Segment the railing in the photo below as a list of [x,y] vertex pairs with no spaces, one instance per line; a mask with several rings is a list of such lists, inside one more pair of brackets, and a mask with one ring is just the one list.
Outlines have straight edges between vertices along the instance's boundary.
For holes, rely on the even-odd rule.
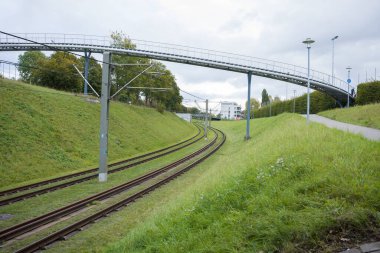
[[0,79],[3,78],[9,79],[16,80],[19,78],[19,74],[17,65],[11,62],[5,61],[0,60]]
[[[205,61],[222,63],[261,70],[276,73],[307,78],[307,68],[287,63],[242,55],[211,50],[166,43],[155,42],[151,41],[133,39],[127,38],[137,47],[131,50],[152,52],[164,55],[168,55]],[[108,36],[85,35],[79,34],[40,33],[17,33],[16,35],[23,38],[40,43],[48,44],[54,46],[50,44],[71,44],[118,48]],[[310,70],[310,79],[326,85],[333,86],[346,92],[352,89],[346,82],[338,78],[334,78],[334,83],[332,83],[332,79],[330,75],[314,70]],[[0,43],[29,43],[22,39],[2,34],[0,36]]]

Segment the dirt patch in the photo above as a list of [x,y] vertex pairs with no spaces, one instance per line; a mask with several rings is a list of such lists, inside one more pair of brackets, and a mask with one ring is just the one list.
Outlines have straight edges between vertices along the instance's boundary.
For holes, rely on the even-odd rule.
[[303,242],[293,242],[291,251],[285,249],[279,252],[307,252],[311,253],[340,252],[344,251],[348,249],[357,248],[364,243],[369,243],[373,242],[380,241],[380,225],[376,218],[370,215],[369,219],[361,223],[349,221],[344,219],[340,220],[338,217],[337,222],[333,227],[327,230],[320,236],[318,240]]

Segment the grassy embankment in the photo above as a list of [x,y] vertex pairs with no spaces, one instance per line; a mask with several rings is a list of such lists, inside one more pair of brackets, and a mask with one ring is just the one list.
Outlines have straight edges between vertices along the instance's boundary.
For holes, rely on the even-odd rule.
[[248,142],[243,142],[244,130],[244,122],[218,122],[213,125],[225,131],[228,137],[227,145],[222,149],[220,155],[197,168],[204,171],[194,183],[171,203],[172,208],[150,218],[132,228],[123,239],[108,248],[107,252],[258,252],[262,251],[267,252],[279,251],[284,252],[304,252],[308,249],[314,249],[319,252],[338,251],[342,244],[351,245],[358,241],[367,240],[379,231],[380,217],[380,143],[368,141],[362,137],[327,128],[318,124],[311,124],[308,128],[303,118],[297,115],[284,114],[273,118],[254,120],[252,126],[252,139]]
[[[332,129],[313,123],[307,127],[304,119],[298,115],[284,114],[276,117],[252,120],[252,140],[243,142],[245,122],[212,122],[216,126],[227,133],[227,143],[215,156],[189,172],[122,210],[92,225],[87,229],[66,241],[55,244],[48,252],[238,252],[280,251],[285,252],[304,252],[309,248],[319,252],[338,251],[343,244],[351,245],[379,234],[380,218],[380,143],[369,141],[359,136]],[[32,122],[35,117],[43,121],[40,111],[28,106],[25,99],[34,94],[39,106],[44,108],[58,100],[78,110],[62,110],[47,108],[45,114],[66,114],[60,119],[49,119],[49,123],[58,126],[55,134],[61,133],[60,127],[67,131],[71,128],[66,126],[67,118],[79,116],[82,120],[87,115],[77,109],[85,105],[98,113],[100,105],[88,104],[78,97],[53,95],[50,103],[44,102],[48,95],[43,88],[34,87],[35,92],[23,92],[24,86],[14,86],[1,85],[2,91],[7,92],[18,87],[21,94],[18,98],[13,98],[23,114]],[[4,102],[1,98],[1,130],[9,128],[10,121],[10,111],[3,110]],[[123,126],[112,125],[112,121],[119,122],[119,113],[111,117],[111,130],[120,127],[121,136],[125,133]],[[29,141],[29,145],[42,138],[38,123],[33,123],[39,137]],[[113,149],[120,149],[115,143],[118,137],[111,137]],[[127,138],[144,138],[139,135],[148,132],[143,131]],[[97,124],[93,128],[96,137],[98,131],[97,120],[92,120]],[[18,131],[27,131],[22,127],[12,125]],[[174,133],[170,132],[166,137],[170,139]],[[133,117],[132,111],[124,117]],[[7,122],[8,128],[3,128],[3,122]],[[11,101],[9,94],[4,100]],[[77,132],[82,129],[78,127],[72,132]],[[76,146],[69,145],[73,149],[80,149]],[[149,110],[139,107],[135,110]],[[111,108],[121,106],[113,104]],[[76,136],[83,136],[82,131]],[[65,141],[61,139],[54,144]],[[7,161],[1,157],[1,162]]]
[[318,113],[320,115],[334,120],[363,126],[380,129],[380,103],[376,103],[378,104],[373,104],[358,106],[342,109],[338,109],[330,110]]
[[332,129],[313,123],[308,126],[300,115],[284,114],[276,117],[252,120],[252,139],[247,142],[243,141],[245,122],[213,122],[214,126],[223,130],[227,135],[227,143],[216,155],[189,172],[131,205],[105,219],[101,220],[87,229],[64,242],[60,242],[46,252],[64,251],[69,252],[87,251],[98,252],[279,252],[335,252],[378,235],[380,221],[380,143],[369,141],[359,136]]
[[[67,93],[41,87],[33,86],[14,81],[0,79],[0,188],[14,186],[22,182],[31,182],[97,166],[98,160],[100,103],[89,103],[82,97]],[[174,115],[166,112],[162,115],[153,109],[126,105],[114,102],[110,108],[109,147],[109,162],[116,161],[167,146],[188,138],[197,132],[194,126],[185,123]]]

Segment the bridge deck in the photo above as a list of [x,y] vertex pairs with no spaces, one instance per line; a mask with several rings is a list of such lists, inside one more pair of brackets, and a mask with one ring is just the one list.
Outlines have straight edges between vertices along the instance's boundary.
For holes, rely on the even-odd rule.
[[[242,73],[246,73],[250,72],[254,75],[283,81],[307,87],[307,68],[281,62],[216,51],[184,46],[146,41],[138,40],[130,40],[136,46],[133,48],[127,48],[115,47],[112,42],[108,37],[100,36],[76,35],[64,34],[19,34],[19,36],[38,43],[31,43],[24,40],[6,35],[0,35],[0,51],[27,51],[31,50],[50,51],[62,50],[66,51],[83,52],[102,53],[106,51],[116,54],[122,54],[153,59],[212,68]],[[347,101],[347,91],[353,88],[348,86],[342,79],[334,78],[334,83],[330,75],[314,70],[310,70],[310,84],[311,88],[328,94],[337,100],[344,103]],[[355,98],[350,95],[350,100]]]

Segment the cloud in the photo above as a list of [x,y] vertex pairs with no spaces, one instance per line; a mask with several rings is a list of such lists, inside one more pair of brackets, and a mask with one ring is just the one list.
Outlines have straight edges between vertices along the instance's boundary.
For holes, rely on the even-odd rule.
[[[12,32],[48,32],[108,35],[113,31],[123,31],[133,38],[177,44],[247,55],[280,61],[302,66],[307,65],[307,50],[301,42],[308,36],[316,40],[311,49],[311,67],[323,72],[331,73],[331,56],[332,47],[331,38],[336,35],[340,35],[335,45],[335,74],[345,80],[347,74],[345,67],[350,64],[353,68],[352,74],[355,85],[358,74],[362,82],[366,76],[374,76],[375,67],[380,76],[380,23],[377,16],[380,11],[380,2],[373,0],[327,0],[315,1],[285,0],[281,1],[275,0],[194,0],[190,1],[158,0],[135,1],[131,0],[113,0],[105,1],[85,0],[81,1],[69,0],[56,1],[40,0],[31,1],[25,0],[2,0],[2,14],[0,18],[0,24],[7,25],[0,29]],[[247,77],[243,74],[172,63],[167,63],[168,68],[177,76],[179,85],[216,99],[235,100],[241,104],[245,102]],[[286,98],[286,89],[290,95],[295,88],[298,94],[304,93],[304,88],[290,84],[258,77],[253,77],[253,97],[260,98],[263,87],[271,94]],[[17,60],[17,53],[1,53],[1,59]]]

